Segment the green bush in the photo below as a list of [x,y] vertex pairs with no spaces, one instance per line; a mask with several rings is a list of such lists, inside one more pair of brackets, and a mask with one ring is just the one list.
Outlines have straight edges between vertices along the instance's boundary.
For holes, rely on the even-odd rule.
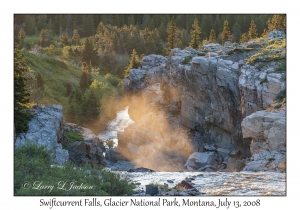
[[276,99],[276,101],[281,103],[286,101],[286,89],[285,89],[281,91],[280,91],[276,97],[275,101]]
[[64,136],[65,140],[70,141],[84,141],[84,139],[82,135],[77,132],[72,131],[68,131],[64,133]]
[[260,85],[261,84],[268,82],[267,77],[265,78],[264,79],[260,81]]
[[34,196],[61,196],[65,195],[84,196],[101,196],[106,195],[115,196],[127,194],[127,195],[131,195],[135,186],[125,178],[121,178],[119,174],[115,174],[100,167],[87,165],[80,168],[71,163],[67,163],[63,167],[55,166],[51,166],[51,158],[48,151],[43,147],[38,147],[34,144],[29,144],[23,147],[15,149],[14,160],[14,195],[19,196],[29,195]]
[[286,72],[286,60],[282,60],[284,61],[280,62],[280,64],[275,71],[275,73],[281,73]]
[[191,60],[193,57],[191,54],[190,56],[186,56],[182,62],[180,63],[183,64],[188,64]]
[[115,87],[117,87],[121,80],[121,79],[118,78],[108,73],[108,74],[105,75],[105,79],[112,85]]

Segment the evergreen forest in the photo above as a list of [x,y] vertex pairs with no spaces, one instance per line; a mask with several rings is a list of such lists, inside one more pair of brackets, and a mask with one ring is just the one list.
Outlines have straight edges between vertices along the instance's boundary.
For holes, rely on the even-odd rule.
[[15,91],[19,89],[18,96],[15,100],[15,125],[17,133],[26,131],[26,125],[21,121],[30,117],[23,110],[35,104],[43,105],[62,104],[66,121],[89,127],[93,124],[99,126],[108,120],[114,118],[117,108],[118,100],[122,95],[122,80],[129,75],[130,69],[139,67],[143,55],[157,54],[168,56],[171,49],[191,47],[197,49],[209,43],[218,43],[223,45],[227,41],[242,43],[259,37],[266,36],[268,32],[274,29],[285,30],[286,15],[261,14],[137,14],[14,14],[14,41],[15,55],[14,59]]

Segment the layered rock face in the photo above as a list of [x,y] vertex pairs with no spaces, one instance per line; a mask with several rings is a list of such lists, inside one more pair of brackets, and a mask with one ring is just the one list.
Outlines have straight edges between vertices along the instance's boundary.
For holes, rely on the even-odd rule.
[[[165,97],[172,106],[176,106],[180,113],[181,121],[183,125],[191,129],[198,131],[198,136],[199,147],[205,143],[213,144],[218,148],[227,149],[231,151],[235,149],[239,145],[241,136],[240,125],[241,119],[240,98],[240,94],[238,86],[239,74],[239,67],[238,63],[216,57],[212,58],[194,55],[192,51],[174,49],[166,63],[166,70],[163,77],[162,86],[165,91]],[[190,62],[184,65],[182,64],[183,60],[189,57],[193,56]]]
[[285,107],[280,110],[277,110],[272,112],[262,111],[258,111],[243,119],[242,124],[242,130],[244,138],[251,138],[252,142],[250,148],[252,156],[252,161],[247,164],[243,171],[276,171],[285,172],[286,168],[286,112]]
[[51,106],[37,106],[29,111],[34,115],[28,125],[29,129],[27,133],[20,134],[15,141],[15,146],[18,147],[22,146],[30,142],[37,144],[39,146],[44,146],[51,151],[55,150],[51,154],[53,160],[53,164],[62,165],[69,160],[69,155],[68,151],[62,148],[62,144],[64,132],[63,125],[63,119],[62,106],[58,105]]
[[241,91],[241,98],[243,118],[255,112],[260,110],[264,110],[268,109],[280,91],[284,90],[286,85],[285,80],[285,73],[275,73],[276,65],[273,64],[259,71],[255,66],[245,65],[241,68],[241,74],[239,80],[239,87]]
[[[253,66],[246,64],[246,59],[257,52],[268,40],[262,40],[262,42],[251,42],[238,45],[227,43],[224,47],[217,44],[211,44],[204,46],[203,50],[185,49],[186,50],[174,49],[166,60],[156,55],[145,56],[140,69],[134,69],[130,71],[130,76],[124,80],[124,89],[132,99],[129,108],[129,115],[136,123],[129,126],[124,132],[118,134],[119,144],[119,149],[128,152],[130,158],[144,157],[142,163],[151,162],[153,158],[144,151],[153,151],[154,157],[157,157],[154,165],[163,164],[158,160],[172,159],[181,164],[185,161],[185,167],[190,171],[213,171],[218,170],[241,171],[247,163],[245,170],[273,170],[282,171],[285,158],[285,132],[281,129],[285,129],[285,111],[280,112],[280,118],[269,121],[269,115],[277,115],[271,112],[258,112],[275,106],[274,101],[280,92],[285,91],[285,73],[276,71],[279,64],[274,61],[264,63],[260,67],[258,63]],[[251,160],[268,160],[265,165],[259,166],[255,163],[248,163],[252,154]],[[262,129],[258,132],[265,134],[264,139],[255,135],[256,130],[251,133],[252,126]],[[272,51],[272,55],[284,56],[285,49]],[[260,124],[255,125],[247,122],[251,119],[258,119],[260,115]],[[169,145],[179,145],[186,150],[179,155],[178,148]],[[275,135],[280,139],[274,140],[273,136],[276,128],[281,135]],[[254,49],[244,49],[250,46]],[[168,133],[175,133],[174,137]],[[177,135],[184,132],[183,136]],[[171,148],[170,152],[165,151]],[[238,50],[233,49],[238,46]]]

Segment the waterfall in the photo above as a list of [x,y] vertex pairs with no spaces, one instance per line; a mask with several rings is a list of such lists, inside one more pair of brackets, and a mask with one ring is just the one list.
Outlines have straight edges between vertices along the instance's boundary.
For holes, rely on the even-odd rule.
[[116,147],[118,145],[117,132],[122,131],[131,124],[135,122],[134,121],[130,119],[128,112],[128,106],[124,109],[122,110],[117,112],[117,117],[111,121],[107,124],[107,129],[99,133],[98,137],[102,140],[106,141],[107,140],[109,139],[114,141],[114,147]]

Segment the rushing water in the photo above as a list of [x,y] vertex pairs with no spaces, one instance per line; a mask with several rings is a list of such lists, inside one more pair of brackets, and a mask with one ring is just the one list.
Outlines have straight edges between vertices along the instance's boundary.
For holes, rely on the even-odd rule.
[[[130,172],[123,171],[115,173],[119,173],[123,176],[127,176],[131,181],[139,183],[139,189],[145,189],[145,185],[152,183],[157,183],[162,185],[167,183],[169,187],[173,187],[186,178],[190,179],[195,188],[206,195],[241,195],[250,196],[254,195],[258,196],[271,195],[275,195],[286,196],[286,173],[268,172]],[[112,139],[114,140],[116,146],[118,142],[117,137],[117,132],[122,131],[129,125],[133,123],[128,114],[128,106],[124,110],[117,112],[117,117],[108,123],[107,129],[99,134],[99,138],[103,140]],[[124,167],[126,168],[127,161],[120,161],[116,164],[125,164]],[[170,183],[166,180],[172,180],[174,183]]]
[[115,148],[118,144],[117,133],[119,131],[124,131],[124,129],[134,122],[134,121],[130,119],[128,112],[128,105],[124,110],[118,111],[117,114],[116,118],[109,122],[107,126],[107,129],[103,131],[98,135],[101,140],[106,140],[110,139],[114,141],[114,146]]
[[[127,176],[132,181],[140,184],[140,189],[145,189],[145,185],[152,183],[155,183],[161,185],[168,184],[169,187],[173,187],[184,179],[188,178],[195,188],[206,195],[234,195],[257,196],[268,196],[273,195],[286,196],[286,173],[268,172],[143,172],[135,172],[131,173],[127,172],[120,172],[123,176]],[[174,183],[170,183],[166,180],[172,180]]]

